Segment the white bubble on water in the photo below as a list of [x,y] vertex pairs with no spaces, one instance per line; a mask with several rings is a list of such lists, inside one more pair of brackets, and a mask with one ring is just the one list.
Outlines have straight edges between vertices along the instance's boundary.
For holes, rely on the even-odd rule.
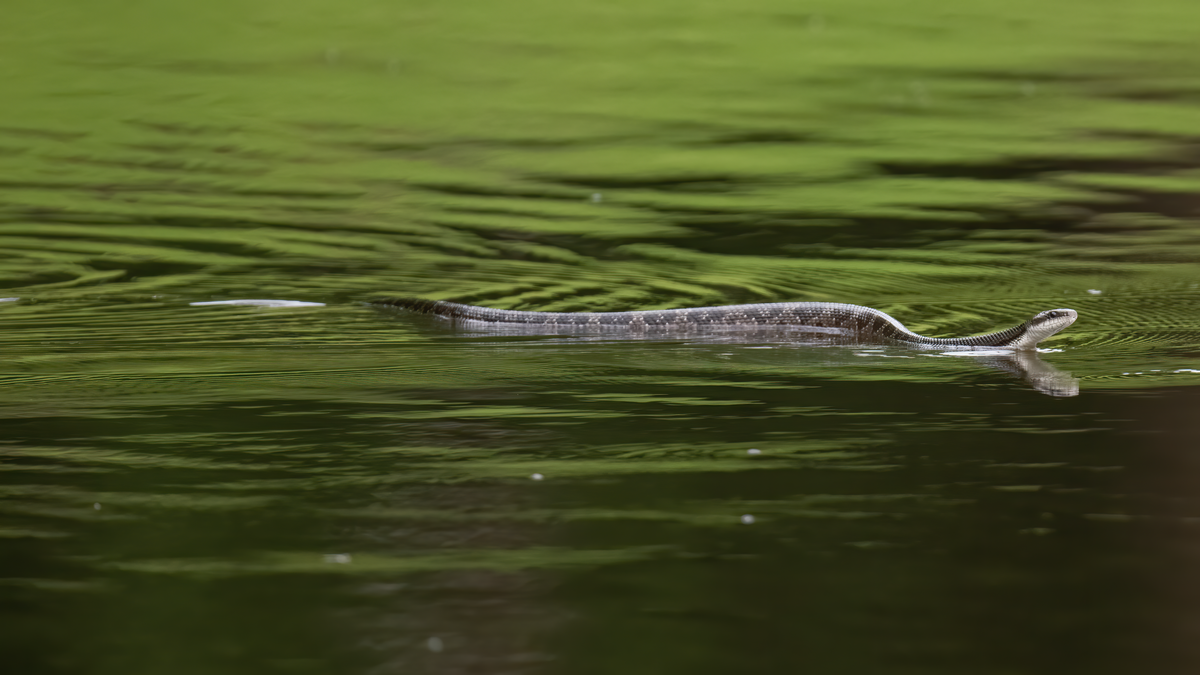
[[328,563],[347,564],[353,560],[350,554],[327,554],[323,556],[324,562]]
[[192,302],[188,304],[191,306],[215,306],[226,305],[249,306],[272,307],[310,307],[325,306],[324,303],[300,301],[288,300],[266,299],[238,299],[234,300]]
[[750,455],[759,455],[763,452],[759,449],[755,448],[752,448],[747,450],[747,454]]
[[539,481],[544,479],[544,475],[539,473],[535,473],[530,476],[531,480]]
[[444,648],[444,642],[438,637],[434,636],[426,639],[426,646],[429,651],[436,653],[442,652]]
[[755,521],[755,517],[749,514],[745,514],[741,516],[740,521],[744,524],[753,524]]

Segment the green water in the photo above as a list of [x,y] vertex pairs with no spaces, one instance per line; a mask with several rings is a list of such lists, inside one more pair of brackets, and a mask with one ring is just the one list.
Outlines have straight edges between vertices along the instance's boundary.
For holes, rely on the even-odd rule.
[[[1200,6],[1190,2],[855,1],[358,2],[7,1],[0,14],[0,623],[5,669],[23,673],[162,673],[881,674],[1194,673],[1200,665],[1195,645],[1200,401]],[[1073,307],[1081,319],[1027,359],[721,337],[636,340],[470,333],[364,304],[385,294],[442,299],[506,308],[585,312],[818,299],[877,306],[923,335],[956,336],[1008,327],[1046,308]],[[193,305],[237,298],[323,303],[301,307]]]

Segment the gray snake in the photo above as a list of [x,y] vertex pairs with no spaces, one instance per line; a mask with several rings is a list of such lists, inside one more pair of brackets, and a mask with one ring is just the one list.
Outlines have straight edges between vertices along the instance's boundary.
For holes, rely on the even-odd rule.
[[720,331],[789,330],[832,334],[850,338],[858,342],[878,344],[897,343],[934,346],[987,347],[1020,350],[1036,349],[1038,343],[1071,325],[1078,316],[1072,309],[1056,309],[1041,312],[1022,324],[997,332],[969,337],[937,338],[916,334],[888,314],[872,308],[849,304],[814,302],[773,303],[642,311],[564,313],[505,310],[440,301],[400,298],[373,300],[374,304],[397,307],[446,319],[467,328],[517,329],[531,333],[557,332],[618,331],[637,333],[700,333]]

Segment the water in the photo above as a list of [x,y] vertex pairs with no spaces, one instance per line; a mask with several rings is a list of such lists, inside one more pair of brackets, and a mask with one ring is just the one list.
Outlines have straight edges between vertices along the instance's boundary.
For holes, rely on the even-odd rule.
[[[0,650],[20,673],[973,673],[1195,672],[1197,480],[1200,298],[1194,3],[1154,0],[1127,7],[1020,2],[821,3],[442,3],[17,3],[5,5],[0,150]],[[392,294],[509,308],[601,311],[798,300],[850,302],[880,308],[923,335],[956,336],[1008,327],[1046,308],[1076,308],[1080,321],[1023,359],[884,347],[806,344],[763,336],[640,340],[463,332],[365,303]],[[290,300],[311,305],[202,304],[249,299]]]

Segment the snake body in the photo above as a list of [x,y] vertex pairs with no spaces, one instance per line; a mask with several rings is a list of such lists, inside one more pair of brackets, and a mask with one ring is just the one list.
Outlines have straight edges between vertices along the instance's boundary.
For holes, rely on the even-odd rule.
[[1041,312],[1022,324],[997,332],[969,337],[937,338],[916,334],[888,314],[873,308],[849,304],[813,302],[773,303],[642,311],[565,313],[505,310],[441,301],[401,298],[391,298],[373,302],[446,319],[466,328],[519,330],[530,333],[576,332],[687,333],[693,334],[722,331],[787,330],[833,334],[864,343],[899,343],[934,346],[986,347],[1020,350],[1035,349],[1038,343],[1072,324],[1078,314],[1072,309],[1058,309]]

